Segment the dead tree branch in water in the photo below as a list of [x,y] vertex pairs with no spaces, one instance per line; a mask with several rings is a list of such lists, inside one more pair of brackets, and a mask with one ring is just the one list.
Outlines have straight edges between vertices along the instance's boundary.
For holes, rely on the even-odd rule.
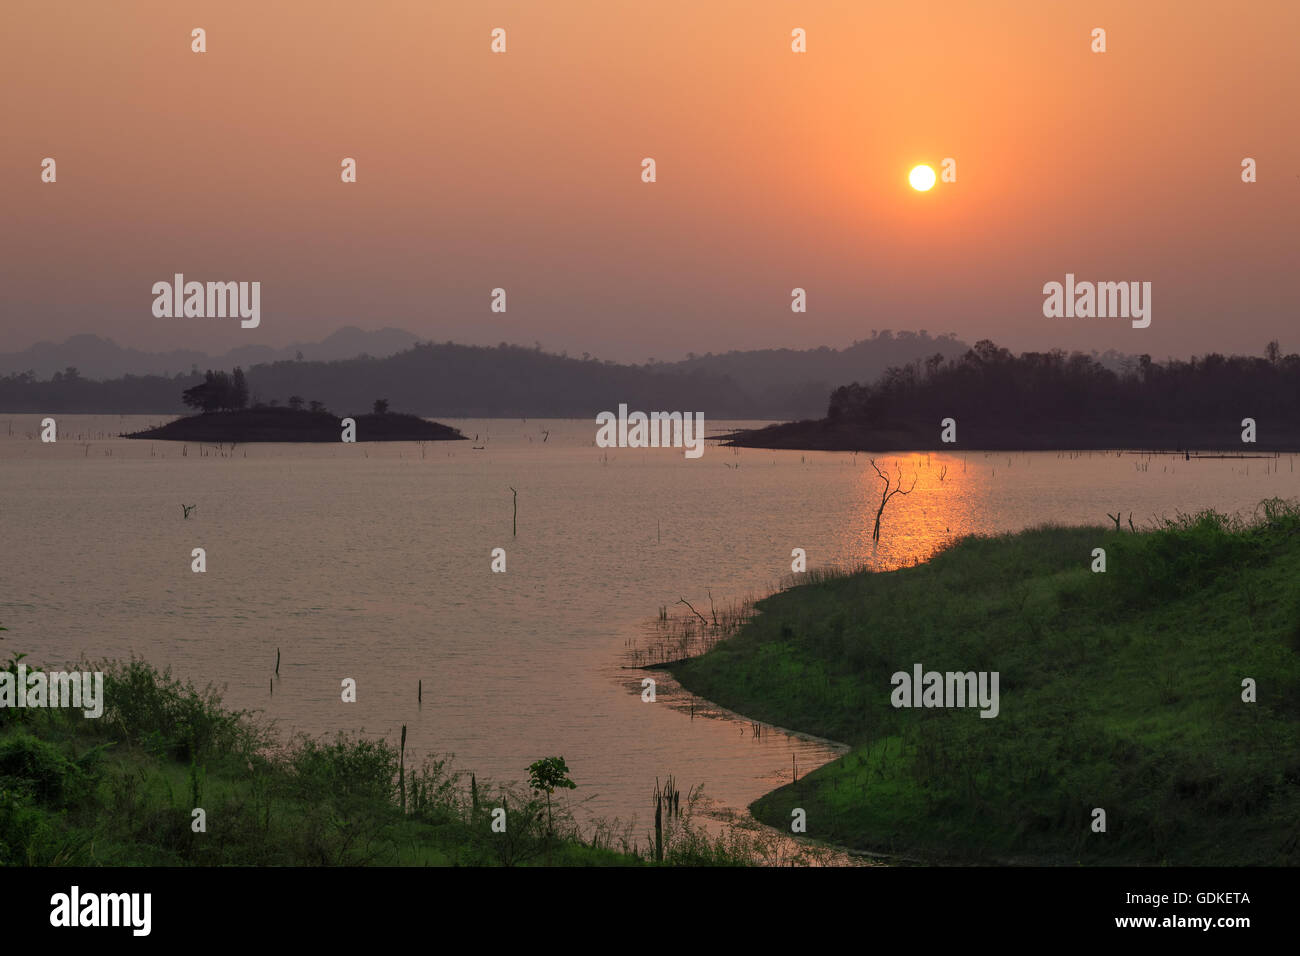
[[873,541],[878,541],[880,537],[880,528],[882,515],[890,499],[897,494],[908,495],[914,490],[917,480],[915,476],[912,487],[903,492],[901,485],[901,466],[897,466],[897,482],[891,490],[891,482],[889,477],[880,471],[872,458],[870,462],[877,474],[885,484],[880,505],[876,515],[873,533]]
[[707,619],[688,602],[683,598],[679,598],[679,603],[686,605],[707,627],[709,623]]

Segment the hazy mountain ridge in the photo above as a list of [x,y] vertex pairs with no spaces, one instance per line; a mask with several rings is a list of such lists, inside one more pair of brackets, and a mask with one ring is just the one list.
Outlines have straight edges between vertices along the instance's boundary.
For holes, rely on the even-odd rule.
[[193,369],[247,367],[255,364],[294,359],[300,352],[305,360],[330,361],[367,354],[383,358],[410,347],[418,341],[418,337],[402,329],[388,328],[370,331],[346,325],[320,341],[313,343],[296,343],[280,348],[261,345],[241,346],[214,357],[203,351],[182,349],[156,353],[120,346],[111,339],[92,334],[76,335],[59,344],[43,341],[17,352],[0,353],[0,376],[31,371],[40,379],[74,366],[82,377],[100,380],[133,375],[138,376],[155,375],[168,377],[188,373]]
[[[59,346],[41,346],[0,358],[0,409],[13,412],[114,413],[182,413],[181,392],[201,380],[193,370],[244,368],[253,401],[285,403],[294,395],[332,409],[366,407],[377,398],[388,398],[394,409],[434,417],[587,417],[626,402],[632,410],[701,411],[711,418],[803,419],[824,417],[832,390],[849,383],[874,381],[891,368],[939,355],[956,359],[970,348],[952,335],[933,337],[924,332],[882,330],[845,348],[771,349],[691,356],[682,361],[633,364],[570,357],[505,343],[493,347],[417,341],[411,333],[395,329],[367,332],[347,326],[319,343],[275,349],[247,346],[213,360],[197,352],[142,353],[94,336],[76,336]],[[131,372],[97,379],[92,370],[116,364],[143,368],[185,365],[179,372],[165,374]],[[56,368],[45,381],[35,369],[37,357]],[[1118,367],[1127,357],[1107,352],[1096,360]],[[345,351],[346,357],[313,358]]]
[[[422,343],[401,329],[370,333],[346,327],[318,344],[274,349],[256,346],[234,350],[215,360],[197,352],[142,353],[94,336],[77,336],[60,346],[38,346],[0,359],[0,402],[6,410],[129,413],[182,411],[180,392],[200,380],[192,369],[244,367],[255,400],[285,402],[294,395],[335,408],[363,407],[379,397],[389,398],[394,408],[432,416],[588,416],[626,402],[634,409],[702,411],[712,418],[798,418],[824,415],[830,390],[843,382],[875,378],[892,364],[935,354],[958,355],[967,347],[950,336],[932,338],[924,333],[878,333],[845,349],[773,349],[693,356],[680,362],[627,364],[561,355],[504,343],[494,347]],[[97,369],[127,366],[135,370],[112,376],[96,376]],[[350,349],[348,356],[313,359],[313,354]],[[180,366],[178,372],[149,372]]]

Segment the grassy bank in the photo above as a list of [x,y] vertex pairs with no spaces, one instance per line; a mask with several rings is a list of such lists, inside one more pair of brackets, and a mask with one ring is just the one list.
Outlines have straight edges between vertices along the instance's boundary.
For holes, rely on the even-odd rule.
[[[346,734],[327,741],[301,737],[283,744],[252,715],[227,709],[212,688],[200,690],[138,660],[78,666],[104,672],[104,715],[90,720],[78,709],[0,707],[0,865],[544,865],[589,866],[654,864],[650,833],[619,825],[576,826],[561,802],[553,801],[551,825],[545,796],[520,786],[488,784],[451,771],[447,760],[430,760],[415,768],[399,743]],[[660,852],[665,865],[738,864],[754,861],[756,845],[735,834],[712,838],[691,824],[686,800],[683,815],[665,825]],[[506,808],[506,833],[492,832],[492,808]],[[206,832],[194,832],[194,808],[206,811]],[[0,665],[15,674],[19,657]]]
[[[1100,528],[1041,527],[1013,535],[966,538],[921,565],[891,572],[826,575],[758,602],[759,614],[733,637],[673,671],[687,689],[749,716],[853,744],[852,753],[757,801],[751,809],[760,820],[788,829],[794,807],[806,810],[808,835],[858,848],[941,861],[1029,861],[1134,864],[1300,864],[1300,508],[1271,500],[1246,522],[1208,512],[1137,533]],[[1001,713],[982,719],[977,708],[893,708],[891,676],[920,662],[926,671],[998,671]],[[1259,701],[1243,703],[1243,678],[1255,679]],[[1106,810],[1106,832],[1092,832],[1094,807]],[[1106,573],[1092,572],[1094,548],[1105,549]]]

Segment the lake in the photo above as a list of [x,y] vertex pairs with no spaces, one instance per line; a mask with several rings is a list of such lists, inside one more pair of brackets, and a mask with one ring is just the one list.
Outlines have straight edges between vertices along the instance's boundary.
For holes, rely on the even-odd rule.
[[[827,743],[772,732],[755,738],[746,719],[706,715],[660,671],[655,703],[641,701],[643,671],[630,669],[630,650],[651,640],[660,608],[688,615],[683,599],[706,614],[773,591],[790,572],[792,548],[806,549],[809,567],[865,564],[884,570],[917,561],[956,536],[1013,530],[1044,522],[1105,524],[1108,511],[1140,525],[1178,511],[1252,509],[1262,498],[1300,496],[1294,457],[1208,460],[1110,453],[941,453],[881,456],[876,463],[915,489],[890,501],[877,545],[871,532],[882,486],[866,455],[708,447],[701,459],[687,460],[680,449],[597,449],[595,421],[446,420],[472,439],[455,443],[201,446],[111,438],[167,420],[165,416],[58,416],[58,444],[39,441],[39,415],[0,415],[0,623],[8,628],[0,652],[26,651],[37,664],[136,655],[198,683],[224,686],[228,705],[265,711],[285,734],[363,730],[396,741],[401,724],[408,725],[408,752],[456,754],[455,767],[492,779],[522,781],[532,760],[562,754],[580,788],[566,795],[580,818],[636,818],[644,839],[655,783],[671,774],[683,790],[703,783],[712,814],[724,816],[790,779],[793,757],[801,775],[837,755]],[[356,679],[357,703],[341,702],[340,681]],[[206,549],[207,573],[191,572],[192,548]],[[493,548],[506,551],[506,573],[491,572]],[[709,422],[709,434],[761,423]],[[513,487],[518,493],[518,534],[512,535]],[[270,694],[278,648],[281,674]]]

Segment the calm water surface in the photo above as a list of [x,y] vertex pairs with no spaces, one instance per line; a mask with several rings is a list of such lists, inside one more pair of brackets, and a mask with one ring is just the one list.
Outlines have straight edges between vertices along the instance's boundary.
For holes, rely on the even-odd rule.
[[[741,807],[790,778],[793,753],[803,773],[836,755],[825,743],[774,733],[755,739],[740,718],[691,719],[688,699],[661,673],[658,703],[642,703],[639,671],[627,669],[629,646],[643,640],[660,607],[684,598],[700,609],[764,595],[790,571],[791,549],[806,548],[810,566],[866,563],[885,569],[922,557],[957,535],[1013,530],[1042,522],[1103,523],[1118,509],[1139,524],[1183,510],[1251,510],[1263,497],[1300,497],[1293,458],[1184,461],[1180,458],[1088,453],[882,455],[876,463],[918,480],[914,492],[889,503],[879,547],[870,538],[881,482],[863,455],[710,448],[696,461],[675,450],[598,450],[594,422],[447,419],[477,441],[427,444],[249,445],[223,449],[108,437],[164,420],[155,416],[58,416],[59,443],[39,442],[39,415],[0,415],[0,613],[5,649],[27,651],[39,663],[137,655],[195,681],[225,686],[229,705],[264,710],[285,732],[330,733],[340,729],[395,736],[405,722],[414,753],[455,753],[456,766],[492,779],[523,780],[528,763],[544,755],[563,754],[578,784],[579,815],[647,821],[654,781],[673,773],[682,788],[703,784],[718,813]],[[358,703],[339,701],[343,677],[357,680]],[[490,573],[491,550],[507,549],[507,573]],[[207,574],[189,570],[194,547],[207,551]],[[518,536],[512,536],[512,487],[518,490]],[[282,660],[274,695],[268,693],[278,647]],[[416,705],[416,681],[423,679],[423,707]],[[198,505],[187,521],[180,504]],[[716,422],[709,433],[739,425]]]

